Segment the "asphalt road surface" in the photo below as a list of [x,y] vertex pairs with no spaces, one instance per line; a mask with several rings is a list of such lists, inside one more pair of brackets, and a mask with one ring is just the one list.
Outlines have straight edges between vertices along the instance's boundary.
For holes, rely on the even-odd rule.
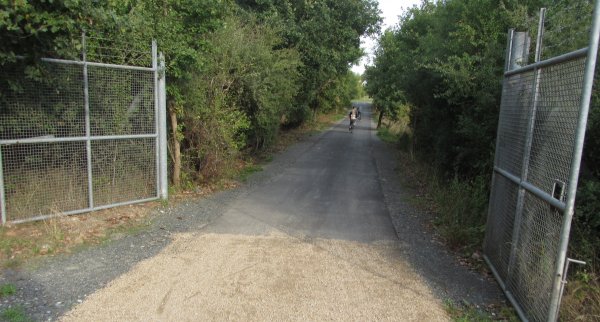
[[368,104],[361,104],[363,119],[357,122],[353,131],[349,132],[347,119],[339,123],[321,136],[292,163],[267,184],[260,186],[243,199],[239,200],[225,216],[208,230],[220,233],[264,234],[274,227],[292,235],[313,238],[341,239],[362,242],[397,239],[382,193],[374,158],[370,151],[373,140],[377,140],[376,133]]
[[[347,119],[305,143],[292,147],[272,163],[285,166],[267,166],[262,174],[266,179],[231,202],[221,216],[202,229],[175,234],[172,242],[155,256],[142,261],[76,306],[61,318],[66,321],[111,321],[115,320],[160,321],[239,320],[294,320],[299,321],[342,320],[449,321],[443,304],[446,297],[435,288],[463,289],[445,282],[476,279],[472,274],[452,275],[457,269],[444,251],[429,251],[430,245],[416,251],[410,240],[399,240],[391,218],[382,185],[386,178],[379,173],[373,146],[379,144],[369,106],[361,104],[362,119],[350,134]],[[424,252],[431,253],[436,266],[431,270],[418,268],[428,265],[417,264]],[[423,227],[411,227],[408,219],[400,225],[407,229],[406,236],[413,236],[412,231]],[[436,280],[438,270],[451,272],[441,278]]]

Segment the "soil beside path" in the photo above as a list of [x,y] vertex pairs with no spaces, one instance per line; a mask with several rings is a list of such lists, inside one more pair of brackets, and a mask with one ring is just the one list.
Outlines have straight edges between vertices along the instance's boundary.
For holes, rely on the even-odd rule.
[[11,282],[17,286],[19,296],[0,303],[0,307],[21,304],[35,320],[60,319],[65,321],[114,320],[385,320],[440,321],[449,320],[443,304],[446,299],[483,305],[501,301],[502,295],[494,283],[460,266],[424,229],[424,218],[406,202],[408,195],[397,179],[394,151],[376,138],[368,107],[363,105],[363,119],[351,135],[344,123],[293,146],[252,177],[249,184],[241,188],[179,205],[156,219],[149,230],[74,255],[56,257],[29,271],[3,272],[0,282]]

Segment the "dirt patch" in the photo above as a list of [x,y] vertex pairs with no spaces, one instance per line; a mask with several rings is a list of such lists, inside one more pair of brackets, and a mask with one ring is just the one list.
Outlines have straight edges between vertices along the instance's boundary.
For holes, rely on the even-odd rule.
[[449,321],[442,305],[409,266],[397,256],[401,251],[395,243],[364,244],[337,240],[322,240],[304,241],[284,235],[258,236],[181,234],[176,237],[174,242],[158,255],[138,264],[129,272],[94,294],[63,317],[63,321],[165,320],[189,321],[194,320],[390,320],[416,321]]
[[68,253],[81,246],[98,244],[113,236],[127,232],[128,230],[137,229],[144,226],[148,219],[149,214],[161,206],[159,202],[151,202],[142,204],[132,205],[94,212],[93,214],[85,214],[69,216],[60,216],[42,221],[0,227],[0,267],[8,267],[19,265],[32,258],[43,256],[49,256],[64,253]]

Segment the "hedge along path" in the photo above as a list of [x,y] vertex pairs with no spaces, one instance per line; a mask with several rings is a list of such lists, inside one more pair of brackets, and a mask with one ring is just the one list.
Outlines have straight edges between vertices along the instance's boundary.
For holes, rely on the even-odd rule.
[[303,240],[278,232],[263,236],[200,233],[176,235],[173,242],[156,256],[139,263],[130,271],[95,293],[62,317],[61,321],[189,321],[212,320],[262,320],[311,321],[330,320],[356,321],[377,320],[428,321],[450,321],[442,303],[435,298],[424,282],[402,258],[402,246],[396,241],[384,241],[365,244],[351,241],[324,239]]

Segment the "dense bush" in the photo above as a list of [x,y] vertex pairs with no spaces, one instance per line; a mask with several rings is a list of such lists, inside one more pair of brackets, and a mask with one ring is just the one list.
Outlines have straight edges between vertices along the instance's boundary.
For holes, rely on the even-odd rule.
[[211,35],[208,40],[215,45],[207,54],[207,59],[210,63],[205,70],[194,75],[186,87],[186,92],[190,93],[186,100],[183,113],[183,141],[187,172],[198,174],[200,179],[217,177],[231,168],[240,151],[246,147],[257,149],[273,141],[277,133],[281,118],[292,104],[293,96],[299,90],[297,68],[300,64],[297,52],[292,49],[276,49],[281,40],[274,29],[255,23],[250,16],[243,22],[234,17],[227,19],[224,27]]

